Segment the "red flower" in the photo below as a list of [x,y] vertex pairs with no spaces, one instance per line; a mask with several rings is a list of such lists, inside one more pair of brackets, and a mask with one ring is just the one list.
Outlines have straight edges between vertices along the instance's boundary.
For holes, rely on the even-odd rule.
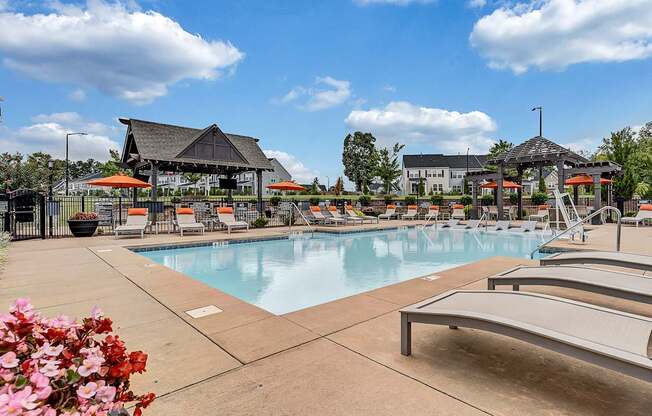
[[132,366],[132,372],[142,373],[145,369],[148,356],[147,354],[140,351],[135,351],[130,353],[129,360]]
[[132,367],[130,363],[126,361],[124,361],[115,366],[111,368],[109,373],[111,377],[116,378],[128,378],[132,371]]

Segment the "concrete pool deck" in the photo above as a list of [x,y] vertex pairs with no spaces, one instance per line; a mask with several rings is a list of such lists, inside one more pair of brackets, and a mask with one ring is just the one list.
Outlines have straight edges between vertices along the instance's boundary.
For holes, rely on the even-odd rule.
[[[648,415],[652,402],[652,385],[514,340],[474,330],[453,331],[426,325],[413,327],[413,357],[400,356],[399,308],[453,288],[486,288],[486,276],[520,264],[531,264],[531,260],[497,257],[436,273],[431,279],[417,278],[280,316],[279,317],[157,264],[124,247],[279,236],[287,229],[256,229],[246,233],[211,233],[183,236],[162,234],[140,239],[115,239],[111,236],[73,239],[23,241],[10,244],[9,263],[0,277],[0,304],[4,308],[16,297],[27,297],[46,315],[85,316],[95,304],[114,320],[116,332],[125,339],[130,350],[141,349],[149,354],[148,372],[133,379],[136,391],[153,391],[160,396],[145,415],[297,415],[301,414],[332,415],[523,415]],[[572,290],[534,287],[527,290],[556,294],[652,317],[652,307]],[[651,254],[652,227],[623,227],[623,251]],[[553,245],[578,249],[614,249],[615,228],[608,225],[594,228],[586,245],[558,242]],[[194,319],[185,311],[209,305],[215,305],[223,312]],[[379,227],[394,227],[415,222],[382,222]]]

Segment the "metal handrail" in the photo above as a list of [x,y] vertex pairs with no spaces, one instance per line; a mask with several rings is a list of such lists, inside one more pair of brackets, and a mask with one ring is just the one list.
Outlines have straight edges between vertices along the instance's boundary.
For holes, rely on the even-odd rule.
[[616,251],[620,251],[621,241],[621,214],[620,210],[615,207],[611,206],[605,206],[596,211],[592,213],[588,216],[572,225],[562,232],[555,235],[541,244],[530,253],[530,258],[533,259],[535,253],[548,244],[553,241],[568,233],[572,230],[583,224],[585,222],[595,217],[605,211],[611,210],[616,212],[617,216],[617,223],[616,246]]
[[[291,206],[295,208],[303,219],[310,230],[310,232],[314,233],[314,230],[312,226],[301,210],[299,208],[294,202],[291,202]],[[292,218],[293,216],[291,212],[290,216],[289,225],[289,230],[291,233],[292,223]]]

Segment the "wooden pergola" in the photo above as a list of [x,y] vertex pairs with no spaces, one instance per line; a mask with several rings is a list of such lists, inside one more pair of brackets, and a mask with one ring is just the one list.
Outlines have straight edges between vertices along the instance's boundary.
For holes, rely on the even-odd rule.
[[[583,157],[541,136],[536,136],[509,150],[499,157],[488,161],[488,164],[496,166],[496,171],[488,171],[470,172],[466,174],[465,179],[473,184],[472,189],[473,208],[472,215],[477,218],[478,210],[478,189],[482,181],[495,181],[497,185],[496,190],[496,202],[499,219],[503,218],[503,182],[506,178],[504,174],[507,168],[512,168],[516,170],[516,176],[510,179],[521,185],[525,169],[533,168],[538,169],[540,178],[543,166],[555,166],[557,171],[559,192],[564,192],[565,183],[565,177],[580,174],[585,174],[593,176],[595,192],[594,209],[599,209],[601,205],[601,193],[600,178],[616,176],[622,168],[618,165],[610,161],[590,162]],[[517,218],[522,219],[522,190],[520,187],[517,192],[518,198],[518,209]]]
[[[258,139],[246,136],[224,133],[215,123],[203,129],[197,129],[133,119],[119,119],[128,127],[121,158],[122,166],[133,169],[134,177],[144,180],[149,180],[152,186],[151,199],[156,202],[158,195],[158,177],[161,172],[174,172],[212,174],[220,175],[232,180],[238,173],[255,171],[257,181],[257,194],[259,211],[262,211],[262,172],[273,170],[273,166],[258,145]],[[231,202],[231,189],[228,190],[229,202]]]

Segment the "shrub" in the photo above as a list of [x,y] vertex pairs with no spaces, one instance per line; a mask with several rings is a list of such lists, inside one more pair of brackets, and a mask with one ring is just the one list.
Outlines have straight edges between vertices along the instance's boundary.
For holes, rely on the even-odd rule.
[[367,195],[361,195],[358,200],[362,206],[367,206],[369,205],[371,201],[371,197]]
[[490,194],[485,194],[487,195],[483,195],[481,199],[481,203],[483,206],[487,206],[495,204],[494,203],[494,196]]
[[472,204],[472,197],[469,195],[462,195],[460,199],[460,202],[461,204],[466,206],[467,205]]
[[464,208],[464,213],[466,217],[466,218],[470,218],[470,214],[473,208],[474,207],[470,204],[466,204]]
[[274,196],[270,198],[270,204],[273,206],[278,206],[281,200],[281,197],[277,196]]
[[171,198],[171,203],[179,203],[181,202],[181,198],[180,198],[176,196]]
[[312,197],[308,199],[310,200],[309,201],[310,205],[319,205],[320,201],[320,199],[316,197]]
[[258,202],[257,198],[253,198],[249,200],[249,203],[255,205],[258,203]]
[[392,195],[385,195],[384,198],[385,203],[390,205],[393,200],[394,199]]
[[433,194],[430,199],[431,203],[434,205],[440,206],[442,204],[443,200],[443,196],[440,194]]
[[147,354],[140,351],[127,352],[123,341],[117,336],[112,334],[112,321],[94,307],[91,316],[78,321],[70,320],[64,316],[48,319],[35,312],[27,299],[17,299],[7,314],[0,317],[3,336],[0,340],[0,360],[3,364],[0,388],[0,414],[53,416],[58,415],[128,415],[124,406],[135,403],[134,416],[141,416],[143,408],[147,407],[156,397],[153,393],[137,395],[130,390],[130,375],[145,372]]
[[518,204],[518,194],[514,193],[510,193],[509,195],[509,199],[511,204],[514,205]]
[[416,203],[416,198],[413,196],[406,196],[404,202],[405,200],[406,205],[415,205]]
[[72,221],[79,220],[97,220],[99,217],[97,213],[93,212],[77,212],[70,217],[69,220],[74,220]]
[[533,205],[541,205],[546,203],[548,199],[548,195],[544,192],[536,192],[531,195],[531,200]]
[[267,225],[268,221],[267,218],[263,217],[260,217],[255,220],[252,223],[253,228],[263,228]]
[[626,211],[623,215],[623,217],[635,217],[637,213],[634,211]]

